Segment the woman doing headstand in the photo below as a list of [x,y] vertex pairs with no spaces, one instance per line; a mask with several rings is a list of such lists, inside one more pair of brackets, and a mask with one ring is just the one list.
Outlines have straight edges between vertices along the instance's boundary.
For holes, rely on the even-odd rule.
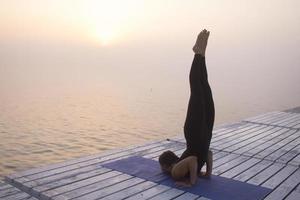
[[[214,103],[210,87],[208,81],[205,59],[205,54],[208,38],[210,32],[205,29],[198,34],[196,43],[193,48],[195,54],[189,74],[190,88],[191,91],[184,128],[184,134],[186,141],[186,149],[182,154],[180,158],[176,156],[176,154],[171,151],[164,151],[159,157],[160,166],[163,171],[168,173],[177,181],[176,185],[190,186],[196,183],[198,176],[210,177],[212,170],[212,153],[209,149],[214,122],[215,114]],[[206,172],[202,174],[201,169],[206,162]],[[185,178],[189,175],[189,179]]]

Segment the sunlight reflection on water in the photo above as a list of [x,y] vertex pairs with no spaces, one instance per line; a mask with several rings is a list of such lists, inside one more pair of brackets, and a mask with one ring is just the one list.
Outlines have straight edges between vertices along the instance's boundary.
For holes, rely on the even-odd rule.
[[178,134],[183,123],[183,116],[179,109],[175,110],[173,106],[165,107],[163,102],[160,107],[157,102],[150,100],[154,97],[141,93],[133,99],[106,91],[102,88],[92,92],[80,91],[82,92],[43,95],[39,95],[29,98],[24,97],[7,100],[5,104],[1,104],[0,131],[1,131],[0,152],[1,157],[0,170],[0,174],[6,174],[18,170],[60,161],[74,157],[102,152],[109,149],[118,148],[155,139],[164,138]]

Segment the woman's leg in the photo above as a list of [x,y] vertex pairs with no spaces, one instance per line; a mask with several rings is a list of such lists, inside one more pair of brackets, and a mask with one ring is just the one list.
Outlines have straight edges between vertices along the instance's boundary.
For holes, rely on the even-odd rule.
[[199,54],[195,54],[190,71],[189,75],[190,89],[191,92],[189,100],[184,128],[185,137],[187,141],[191,140],[195,141],[198,134],[202,134],[200,131],[206,123],[205,98],[204,83],[203,79],[205,76],[203,68],[205,65],[205,58]]
[[195,54],[190,70],[189,76],[190,88],[191,92],[189,100],[184,128],[184,134],[186,141],[186,150],[181,154],[180,160],[181,160],[191,155],[196,155],[199,150],[199,145],[194,145],[195,141],[200,142],[201,140],[200,134],[204,132],[200,128],[205,126],[205,115],[204,104],[205,102],[203,98],[204,92],[202,83],[201,78],[202,80],[204,75],[202,70],[204,63],[204,57],[199,54]]
[[203,98],[204,93],[203,88],[207,82],[207,74],[205,61],[205,57],[200,54],[195,54],[194,57],[190,71],[189,75],[189,79],[191,92],[191,96],[195,96],[198,98]]
[[[199,34],[195,47],[193,49],[195,53],[189,76],[190,86],[191,92],[184,129],[184,132],[187,144],[187,150],[183,153],[181,157],[185,157],[189,154],[198,154],[202,161],[204,160],[206,161],[211,139],[212,135],[212,130],[214,122],[214,105],[210,87],[208,81],[207,72],[204,53],[198,53],[203,52],[203,48],[206,48],[208,34],[203,31]],[[204,45],[204,47],[200,48],[199,49],[199,45]],[[200,51],[195,51],[194,49],[198,50]]]
[[198,131],[203,129],[203,126],[207,126],[208,130],[212,130],[212,128],[214,121],[214,104],[210,87],[208,82],[206,64],[205,60],[205,56],[196,53],[193,60],[189,75],[190,89],[191,92],[188,106],[186,119],[185,124],[185,128],[186,132],[185,136],[188,137],[188,133],[192,131],[186,131],[192,129],[196,131],[196,128]]
[[[200,32],[197,38],[197,40],[194,47],[193,48],[193,52],[194,50],[195,54],[199,54],[203,56],[200,69],[202,70],[201,73],[202,75],[201,80],[203,88],[203,93],[205,104],[205,111],[206,121],[208,128],[208,130],[212,133],[215,117],[215,111],[213,98],[210,86],[208,82],[207,70],[206,67],[205,56],[208,39],[210,32],[205,29],[204,30]],[[211,137],[210,135],[209,144],[210,142]]]
[[214,126],[215,114],[215,110],[213,98],[211,88],[209,82],[208,82],[206,65],[205,58],[204,56],[204,61],[202,67],[203,73],[202,71],[203,77],[202,82],[203,92],[203,96],[205,108],[205,114],[206,124],[208,128],[209,138],[209,145],[212,136],[213,126]]

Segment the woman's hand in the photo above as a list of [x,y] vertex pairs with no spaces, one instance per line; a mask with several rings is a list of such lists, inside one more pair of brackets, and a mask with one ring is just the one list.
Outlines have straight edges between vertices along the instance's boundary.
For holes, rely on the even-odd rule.
[[198,174],[198,177],[209,179],[211,175],[210,173],[206,172],[199,171],[201,172]]
[[197,175],[200,177],[209,179],[211,177],[212,173],[213,158],[213,154],[211,150],[209,150],[208,153],[208,157],[206,163],[206,172],[199,171],[201,172]]

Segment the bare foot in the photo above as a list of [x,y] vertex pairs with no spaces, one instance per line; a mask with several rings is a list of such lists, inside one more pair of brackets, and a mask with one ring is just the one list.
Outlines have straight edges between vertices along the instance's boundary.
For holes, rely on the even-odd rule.
[[205,55],[207,44],[208,39],[210,32],[205,29],[203,29],[198,35],[197,40],[193,48],[193,50],[195,54],[201,54],[202,56],[206,56]]

